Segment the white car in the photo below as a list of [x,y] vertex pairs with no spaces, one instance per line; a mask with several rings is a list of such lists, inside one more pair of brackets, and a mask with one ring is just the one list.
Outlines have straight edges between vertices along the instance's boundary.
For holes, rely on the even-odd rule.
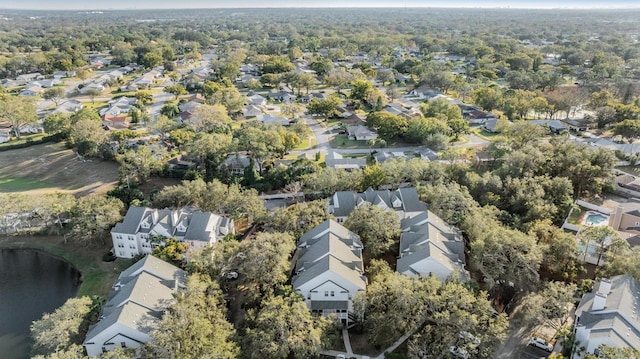
[[533,337],[530,342],[529,345],[533,346],[540,349],[544,350],[548,352],[552,352],[553,350],[553,346],[545,340],[541,338],[535,337]]
[[231,272],[227,272],[223,273],[223,277],[227,278],[228,279],[237,279],[238,277],[238,273],[234,271],[229,271]]
[[481,340],[472,334],[466,331],[460,331],[459,334],[459,339],[460,339],[468,343],[472,343],[477,346],[481,344]]
[[454,356],[458,358],[467,359],[469,358],[469,353],[465,349],[457,347],[458,346],[451,346],[449,350],[450,353]]

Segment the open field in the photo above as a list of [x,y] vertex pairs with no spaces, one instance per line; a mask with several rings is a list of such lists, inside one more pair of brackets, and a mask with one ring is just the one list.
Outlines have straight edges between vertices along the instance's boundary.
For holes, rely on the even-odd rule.
[[99,247],[95,246],[88,247],[79,245],[75,243],[64,243],[62,236],[11,236],[9,237],[0,237],[0,248],[25,248],[41,250],[51,254],[62,258],[76,267],[82,274],[82,283],[79,288],[77,296],[91,295],[97,295],[106,297],[111,287],[121,271],[130,266],[133,262],[128,259],[117,259],[113,262],[106,262],[102,261],[102,255],[106,253],[112,246],[110,242]]
[[28,194],[38,194],[57,191],[78,194],[104,193],[113,187],[118,177],[118,165],[114,162],[91,160],[84,161],[79,159],[73,151],[67,148],[61,143],[47,143],[26,148],[7,151],[0,153],[0,192],[24,192]]

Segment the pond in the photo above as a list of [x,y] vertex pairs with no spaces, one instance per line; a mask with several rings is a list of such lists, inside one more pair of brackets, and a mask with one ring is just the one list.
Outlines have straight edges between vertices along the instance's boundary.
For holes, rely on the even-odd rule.
[[40,251],[23,249],[0,249],[0,358],[7,359],[21,359],[30,357],[29,328],[32,321],[40,319],[43,313],[52,312],[64,303],[67,299],[76,295],[80,280],[80,274],[75,268],[64,261]]

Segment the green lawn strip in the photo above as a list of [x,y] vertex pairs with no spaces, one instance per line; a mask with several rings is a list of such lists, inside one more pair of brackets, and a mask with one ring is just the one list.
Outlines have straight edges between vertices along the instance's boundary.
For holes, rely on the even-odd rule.
[[[82,273],[82,282],[78,290],[77,297],[88,295],[88,296],[97,295],[106,297],[110,289],[122,270],[128,267],[132,264],[131,260],[123,259],[117,259],[116,261],[107,263],[102,261],[102,255],[108,251],[111,245],[107,245],[100,247],[87,247],[72,243],[65,244],[60,237],[42,237],[42,240],[37,236],[28,237],[16,236],[0,240],[0,248],[17,248],[41,250],[55,256],[63,259],[77,268]],[[55,238],[58,240],[51,240]]]
[[19,138],[21,139],[16,139],[0,144],[0,147],[7,147],[19,144],[24,144],[28,142],[41,140],[43,138],[49,134],[42,133],[38,133],[38,134],[27,135],[23,135]]
[[576,205],[574,205],[570,214],[567,220],[570,224],[579,225],[581,224],[581,220],[583,215],[586,211],[584,208]]
[[35,189],[50,188],[56,187],[49,183],[41,181],[36,179],[28,178],[10,178],[4,177],[0,179],[0,192],[18,192],[31,190]]
[[368,141],[358,141],[349,139],[347,135],[336,135],[330,142],[331,147],[336,148],[370,148]]

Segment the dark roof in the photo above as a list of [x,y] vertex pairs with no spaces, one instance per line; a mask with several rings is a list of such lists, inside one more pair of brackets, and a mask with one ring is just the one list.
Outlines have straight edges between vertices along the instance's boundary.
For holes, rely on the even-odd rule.
[[143,207],[130,207],[121,223],[117,223],[115,227],[111,231],[117,233],[131,234],[135,234],[141,221],[147,210],[147,208]]

